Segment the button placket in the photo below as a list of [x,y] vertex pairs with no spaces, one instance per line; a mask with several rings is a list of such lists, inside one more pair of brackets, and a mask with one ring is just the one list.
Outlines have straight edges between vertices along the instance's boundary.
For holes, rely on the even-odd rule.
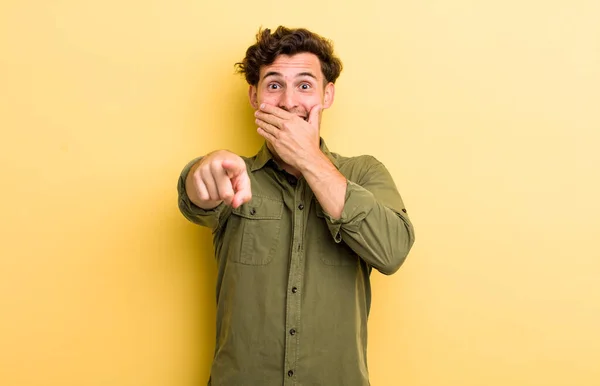
[[[303,250],[302,245],[305,217],[303,199],[305,187],[305,180],[299,179],[296,184],[293,184],[293,200],[296,210],[292,210],[292,245],[288,281],[288,289],[293,294],[298,294],[298,289],[297,284],[302,282],[304,274]],[[301,297],[298,295],[289,295],[286,301],[286,328],[288,332],[285,342],[285,363],[288,370],[285,385],[291,385],[295,383],[294,369],[297,365],[298,352],[299,346],[299,335],[296,327],[300,325],[301,315]]]

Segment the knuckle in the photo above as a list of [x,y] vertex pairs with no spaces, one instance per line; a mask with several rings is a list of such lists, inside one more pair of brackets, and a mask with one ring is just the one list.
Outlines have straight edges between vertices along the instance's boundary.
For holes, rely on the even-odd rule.
[[201,189],[197,188],[196,191],[199,198],[203,200],[208,200],[209,198],[209,197],[208,193],[206,189]]
[[206,190],[211,197],[215,197],[214,196],[216,192],[216,188],[212,182],[212,181],[208,182],[205,182],[205,184]]
[[193,178],[197,179],[201,178],[203,165],[205,164],[201,163],[200,165],[193,170]]
[[201,175],[198,173],[199,174],[194,174],[193,179],[194,187],[195,185],[196,189],[200,190],[200,188],[204,183],[204,181]]
[[219,171],[220,168],[222,168],[221,166],[221,162],[217,161],[219,160],[214,160],[214,161],[210,163],[209,170],[213,172],[213,173]]
[[210,163],[208,162],[201,164],[199,168],[198,169],[199,173],[203,175],[206,175],[207,172],[210,172]]
[[224,200],[230,200],[235,196],[230,192],[225,192],[221,194],[221,198]]

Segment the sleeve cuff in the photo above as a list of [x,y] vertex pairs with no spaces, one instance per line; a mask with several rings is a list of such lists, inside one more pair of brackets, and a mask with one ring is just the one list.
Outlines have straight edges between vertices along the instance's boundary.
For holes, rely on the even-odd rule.
[[361,222],[372,210],[376,204],[376,199],[372,193],[354,182],[347,180],[347,185],[344,206],[342,213],[339,219],[335,219],[327,213],[323,211],[323,215],[333,238],[336,243],[342,242],[341,228],[343,227],[347,230],[352,231],[358,231]]

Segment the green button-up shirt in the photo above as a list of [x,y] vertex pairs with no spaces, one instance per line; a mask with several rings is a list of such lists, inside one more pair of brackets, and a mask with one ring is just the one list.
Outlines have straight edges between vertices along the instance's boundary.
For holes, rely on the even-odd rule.
[[185,217],[194,223],[212,228],[218,270],[217,289],[217,329],[216,346],[209,385],[218,386],[324,385],[329,386],[369,386],[367,362],[367,323],[371,300],[370,274],[373,268],[385,274],[395,273],[405,259],[414,242],[414,231],[392,177],[382,163],[370,156],[346,157],[330,152],[321,139],[321,150],[347,180],[344,209],[340,219],[334,219],[323,211],[306,180],[301,177],[297,179],[278,167],[266,145],[254,157],[244,157],[251,182],[252,200],[236,209],[222,204],[213,210],[203,210],[190,201],[185,190],[185,181],[191,167],[199,158],[193,160],[183,169],[178,183],[179,207]]

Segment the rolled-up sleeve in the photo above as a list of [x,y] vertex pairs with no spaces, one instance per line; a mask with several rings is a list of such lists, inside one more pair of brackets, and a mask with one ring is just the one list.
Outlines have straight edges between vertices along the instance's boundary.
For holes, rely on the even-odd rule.
[[390,174],[383,164],[373,158],[358,182],[347,180],[347,185],[344,208],[340,219],[335,219],[324,213],[331,234],[336,243],[344,242],[351,248],[367,263],[382,273],[388,275],[395,273],[404,262],[415,241],[414,230],[401,197]]
[[180,211],[186,219],[196,224],[210,228],[213,232],[220,228],[225,222],[231,211],[231,208],[223,203],[215,208],[207,210],[199,207],[192,202],[186,192],[186,179],[193,165],[203,157],[198,157],[188,163],[183,169],[178,180],[177,191],[178,189],[178,206]]

